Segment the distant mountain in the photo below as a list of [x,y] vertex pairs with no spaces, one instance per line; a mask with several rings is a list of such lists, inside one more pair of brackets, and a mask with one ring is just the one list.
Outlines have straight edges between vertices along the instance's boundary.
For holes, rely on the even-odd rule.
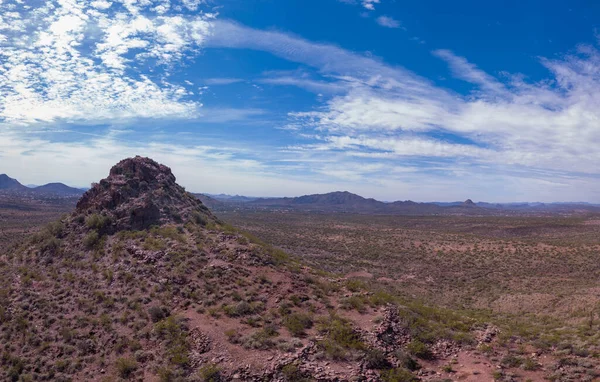
[[462,203],[462,206],[465,207],[477,207],[477,205],[470,199],[468,199]]
[[15,179],[9,177],[8,175],[4,174],[0,174],[0,190],[17,191],[23,191],[28,189],[24,186]]
[[[243,202],[237,202],[233,198],[217,200],[222,204],[212,205],[216,208],[225,210],[234,208],[258,210],[287,210],[308,211],[328,213],[341,212],[364,214],[421,215],[469,215],[486,216],[564,214],[600,212],[600,207],[591,204],[571,203],[510,203],[504,204],[479,202],[475,203],[470,199],[460,202],[437,202],[421,203],[410,201],[381,202],[374,199],[370,199],[345,191],[339,191],[323,194],[315,194],[296,197],[270,198],[259,198],[255,200]],[[201,199],[204,203],[210,206],[211,200]],[[213,203],[218,201],[213,199]]]
[[33,187],[27,187],[23,185],[18,181],[5,174],[0,174],[0,191],[5,193],[26,195],[31,196],[44,196],[60,197],[81,196],[84,192],[83,190],[76,188],[70,187],[62,183],[50,183],[45,185]]
[[85,192],[83,190],[76,188],[70,187],[62,183],[50,183],[45,185],[36,187],[32,189],[35,193],[51,194],[61,196],[76,196],[81,195]]
[[221,208],[225,205],[225,203],[215,198],[205,194],[197,193],[192,194],[197,197],[201,202],[209,208],[215,210],[217,210]]
[[231,202],[244,203],[252,201],[259,199],[258,197],[251,197],[239,195],[217,194],[201,194],[199,195],[204,195],[212,198],[213,199],[226,202]]
[[246,203],[246,206],[251,207],[288,208],[308,210],[333,211],[362,212],[376,212],[385,208],[386,204],[382,202],[371,199],[367,199],[355,194],[345,191],[341,191],[324,194],[316,194],[290,198],[291,197],[264,199],[259,199]]

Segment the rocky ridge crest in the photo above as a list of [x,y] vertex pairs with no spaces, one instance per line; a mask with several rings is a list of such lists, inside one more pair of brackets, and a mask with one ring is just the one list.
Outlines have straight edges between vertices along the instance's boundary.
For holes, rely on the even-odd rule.
[[205,223],[215,218],[200,200],[185,191],[177,182],[169,167],[158,163],[149,158],[137,156],[123,160],[111,168],[108,177],[95,184],[85,193],[77,204],[76,214],[100,214],[110,218],[113,224],[112,229],[117,231],[124,230],[135,230],[144,229],[154,225],[162,225],[168,223],[180,223],[184,221],[192,220]]

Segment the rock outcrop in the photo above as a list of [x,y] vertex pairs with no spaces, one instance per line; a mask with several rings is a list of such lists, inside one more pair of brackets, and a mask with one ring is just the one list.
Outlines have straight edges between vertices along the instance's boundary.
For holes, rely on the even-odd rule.
[[112,230],[137,230],[167,223],[179,223],[190,220],[207,222],[216,219],[199,199],[188,193],[176,183],[176,179],[169,167],[156,162],[152,159],[136,156],[121,161],[111,169],[108,177],[102,180],[85,193],[77,204],[76,213],[83,214],[100,214],[109,218],[112,223]]

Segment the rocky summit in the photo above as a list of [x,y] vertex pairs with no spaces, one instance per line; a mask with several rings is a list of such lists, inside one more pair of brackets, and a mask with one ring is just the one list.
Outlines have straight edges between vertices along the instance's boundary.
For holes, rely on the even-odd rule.
[[137,229],[143,229],[155,225],[170,223],[178,223],[192,219],[203,221],[214,218],[208,209],[194,196],[186,192],[184,188],[176,183],[176,179],[169,167],[158,163],[151,159],[138,156],[121,161],[111,169],[108,177],[95,184],[85,193],[77,204],[76,213],[90,214],[98,213],[109,218],[112,223],[108,229],[118,230]]

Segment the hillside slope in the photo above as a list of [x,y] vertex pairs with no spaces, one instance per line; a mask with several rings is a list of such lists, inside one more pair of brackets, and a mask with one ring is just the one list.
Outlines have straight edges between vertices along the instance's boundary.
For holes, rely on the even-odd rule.
[[4,174],[0,174],[0,190],[22,191],[27,189],[28,188],[24,186],[15,179],[9,177],[8,175]]
[[62,183],[51,183],[36,187],[32,189],[35,193],[42,194],[49,194],[61,196],[74,196],[81,195],[85,192],[80,189],[71,187],[66,185]]
[[[0,380],[106,381],[125,380],[154,381],[310,381],[344,381],[348,380],[385,381],[437,380],[456,371],[446,368],[452,357],[484,358],[471,353],[475,345],[492,343],[498,330],[461,315],[399,299],[381,290],[370,290],[359,281],[339,279],[301,265],[282,252],[224,224],[196,198],[179,186],[169,168],[144,157],[123,160],[111,169],[110,174],[84,194],[73,212],[43,229],[19,249],[0,257]],[[487,359],[482,365],[466,370],[464,380],[477,381],[483,372],[488,379],[494,369]]]

